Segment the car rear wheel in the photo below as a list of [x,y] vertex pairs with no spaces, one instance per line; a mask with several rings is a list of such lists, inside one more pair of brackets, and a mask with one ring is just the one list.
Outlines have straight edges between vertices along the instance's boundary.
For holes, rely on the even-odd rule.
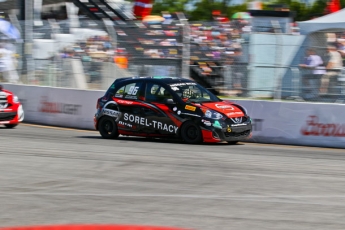
[[234,145],[238,143],[238,141],[228,141],[229,146],[230,145]]
[[190,121],[188,121],[184,123],[181,129],[181,136],[184,141],[189,144],[197,144],[202,142],[202,134],[201,130],[199,126]]
[[102,137],[106,139],[114,139],[118,137],[119,135],[117,125],[114,120],[115,119],[106,116],[102,118],[101,119],[99,123],[99,131]]
[[17,124],[5,124],[5,127],[8,128],[13,128],[17,126]]

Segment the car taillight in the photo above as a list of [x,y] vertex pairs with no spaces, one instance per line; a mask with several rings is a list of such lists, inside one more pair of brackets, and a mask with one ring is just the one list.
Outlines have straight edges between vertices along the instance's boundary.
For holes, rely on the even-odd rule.
[[97,110],[100,109],[101,105],[100,107],[100,99],[97,100],[96,108]]
[[98,99],[97,102],[96,108],[99,109],[101,109],[104,105],[105,103],[108,99],[108,97],[106,96],[103,97]]

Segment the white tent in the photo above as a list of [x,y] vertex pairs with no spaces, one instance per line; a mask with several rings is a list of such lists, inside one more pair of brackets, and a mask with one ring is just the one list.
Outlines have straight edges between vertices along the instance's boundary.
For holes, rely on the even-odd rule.
[[345,8],[341,10],[334,13],[330,14],[311,20],[301,22],[297,22],[300,29],[300,33],[304,35],[305,35],[318,31],[330,31],[335,32],[335,31],[340,29],[345,30]]

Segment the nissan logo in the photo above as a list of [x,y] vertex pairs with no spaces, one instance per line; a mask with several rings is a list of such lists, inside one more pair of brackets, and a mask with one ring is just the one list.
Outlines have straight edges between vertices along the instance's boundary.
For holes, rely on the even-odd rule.
[[231,118],[232,121],[237,124],[242,122],[242,117],[238,117],[234,118]]

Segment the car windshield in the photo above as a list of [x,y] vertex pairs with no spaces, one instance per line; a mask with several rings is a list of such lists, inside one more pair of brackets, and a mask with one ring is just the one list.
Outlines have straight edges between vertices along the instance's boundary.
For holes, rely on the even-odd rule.
[[176,83],[168,84],[171,88],[180,98],[186,102],[198,103],[205,102],[217,102],[221,100],[209,91],[200,85],[194,82],[178,82],[180,83]]

